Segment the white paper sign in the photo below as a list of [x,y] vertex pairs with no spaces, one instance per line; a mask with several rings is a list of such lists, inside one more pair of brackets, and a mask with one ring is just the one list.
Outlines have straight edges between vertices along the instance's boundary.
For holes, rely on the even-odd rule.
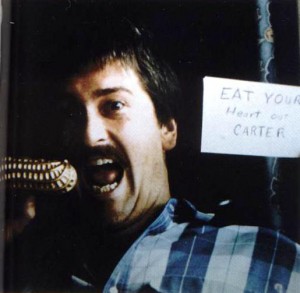
[[215,153],[245,155],[263,156],[272,157],[300,157],[300,87],[237,80],[209,77],[204,77],[203,117],[201,151],[205,153]]

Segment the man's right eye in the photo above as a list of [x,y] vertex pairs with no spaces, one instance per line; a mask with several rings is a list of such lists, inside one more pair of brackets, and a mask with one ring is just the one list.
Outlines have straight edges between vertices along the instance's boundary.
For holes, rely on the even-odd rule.
[[65,118],[70,119],[76,119],[84,116],[84,112],[81,106],[73,99],[71,101],[66,99],[67,100],[63,100],[60,104],[60,109],[62,116],[63,114]]
[[84,116],[82,115],[84,114],[80,111],[75,111],[77,112],[73,111],[73,112],[68,111],[67,114],[68,117],[71,118],[76,118]]

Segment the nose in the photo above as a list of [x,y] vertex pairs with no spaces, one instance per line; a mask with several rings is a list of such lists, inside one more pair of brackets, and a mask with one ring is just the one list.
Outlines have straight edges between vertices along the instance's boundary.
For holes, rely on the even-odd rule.
[[86,146],[92,147],[106,143],[108,138],[108,135],[104,119],[101,116],[97,111],[97,110],[92,109],[88,109],[87,112],[87,117],[85,133],[85,139],[84,141]]

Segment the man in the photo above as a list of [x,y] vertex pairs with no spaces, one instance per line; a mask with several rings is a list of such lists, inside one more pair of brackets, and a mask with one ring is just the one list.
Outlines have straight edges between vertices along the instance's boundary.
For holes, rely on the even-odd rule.
[[[79,174],[79,188],[75,208],[69,207],[65,212],[69,214],[67,229],[48,228],[51,232],[36,228],[34,232],[39,231],[42,245],[34,247],[35,252],[30,260],[31,264],[22,282],[24,292],[229,292],[297,292],[300,281],[300,247],[277,232],[261,228],[233,226],[220,228],[214,226],[212,217],[198,211],[187,201],[170,199],[168,176],[165,160],[166,152],[176,146],[177,130],[171,104],[177,94],[176,78],[170,69],[149,48],[143,32],[124,19],[118,24],[91,31],[90,26],[75,33],[82,44],[74,45],[69,39],[65,42],[70,49],[64,60],[61,75],[60,99],[57,108],[63,118],[63,142],[66,149],[65,153],[76,167]],[[62,222],[58,223],[61,228],[66,224]],[[36,222],[42,218],[37,217]]]

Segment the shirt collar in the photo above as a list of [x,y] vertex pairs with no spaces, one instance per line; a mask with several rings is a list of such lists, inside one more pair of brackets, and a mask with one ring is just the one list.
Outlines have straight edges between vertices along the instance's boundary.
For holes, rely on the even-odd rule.
[[197,211],[197,210],[193,204],[186,200],[177,199],[172,197],[167,203],[160,215],[156,219],[145,231],[142,236],[145,234],[152,234],[154,235],[166,230],[175,222],[178,223],[190,222],[204,225],[208,223],[215,216],[212,214],[208,214]]

